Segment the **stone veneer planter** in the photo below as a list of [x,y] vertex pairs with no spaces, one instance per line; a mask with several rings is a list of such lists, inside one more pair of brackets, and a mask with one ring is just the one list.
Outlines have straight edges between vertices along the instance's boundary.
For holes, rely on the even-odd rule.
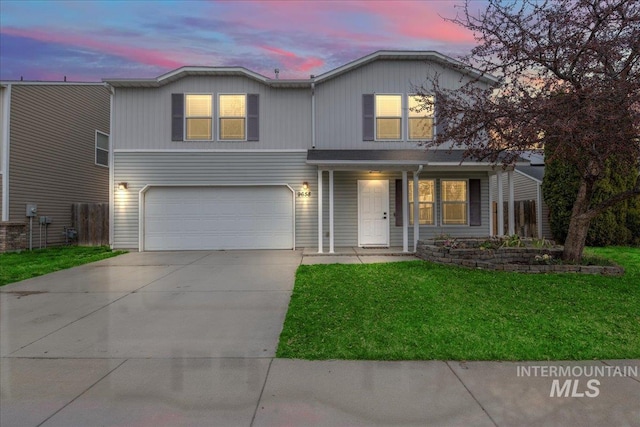
[[[570,272],[588,274],[597,274],[613,276],[620,276],[624,274],[624,269],[619,266],[603,266],[559,264],[548,264],[540,263],[535,260],[536,256],[548,255],[555,259],[560,259],[563,251],[562,247],[555,246],[542,248],[534,247],[501,247],[497,249],[484,249],[479,246],[488,240],[500,244],[500,240],[488,238],[455,238],[456,248],[450,247],[451,240],[424,240],[418,242],[416,255],[421,259],[442,264],[451,264],[471,268],[529,273]],[[526,244],[528,240],[522,240]]]

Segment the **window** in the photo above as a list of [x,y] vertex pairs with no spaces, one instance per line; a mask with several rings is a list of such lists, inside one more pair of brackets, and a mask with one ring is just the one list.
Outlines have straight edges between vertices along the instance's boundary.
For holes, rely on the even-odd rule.
[[204,94],[187,94],[185,97],[185,104],[186,140],[212,140],[212,96]]
[[[435,224],[434,208],[435,194],[435,180],[420,180],[418,188],[419,196],[419,224],[424,225],[431,225]],[[408,181],[408,187],[409,218],[410,224],[414,224],[414,211],[413,188],[413,181]]]
[[375,95],[376,139],[377,140],[398,140],[402,139],[402,95]]
[[108,167],[109,165],[109,135],[96,131],[95,142],[95,164],[98,165]]
[[442,225],[467,225],[467,204],[468,200],[467,191],[467,180],[442,180],[441,183],[442,205]]
[[416,95],[409,95],[408,100],[408,138],[411,140],[428,140],[433,139],[434,98],[432,96],[428,97],[424,97]]
[[219,140],[245,140],[246,130],[246,95],[219,95]]

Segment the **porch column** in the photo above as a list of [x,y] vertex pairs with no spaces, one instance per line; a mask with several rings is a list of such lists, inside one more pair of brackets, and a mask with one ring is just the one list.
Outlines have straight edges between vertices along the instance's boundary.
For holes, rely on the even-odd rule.
[[413,177],[413,199],[414,207],[413,205],[414,233],[414,247],[413,251],[416,252],[417,250],[417,244],[419,237],[419,174],[416,172],[414,172]]
[[402,211],[403,219],[402,217],[403,231],[403,252],[408,252],[408,229],[409,225],[408,198],[408,190],[407,171],[402,171]]
[[508,191],[508,219],[509,223],[508,228],[508,232],[510,236],[515,234],[515,222],[514,199],[514,187],[513,170],[507,171]]
[[504,217],[503,204],[504,200],[503,187],[503,178],[502,171],[499,169],[496,175],[497,179],[497,227],[498,229],[496,235],[500,236],[504,236]]
[[318,253],[323,253],[323,217],[322,200],[323,196],[322,191],[322,170],[318,168],[318,199],[317,203],[318,207]]
[[536,214],[537,218],[536,219],[538,238],[541,239],[543,238],[542,217],[543,216],[542,209],[542,200],[541,183],[538,182],[536,186],[537,193],[536,204]]
[[496,235],[495,234],[494,225],[494,221],[493,204],[494,194],[492,182],[492,177],[493,176],[489,175],[489,220],[490,236]]
[[330,227],[329,234],[329,252],[334,254],[334,171],[329,169],[329,229]]

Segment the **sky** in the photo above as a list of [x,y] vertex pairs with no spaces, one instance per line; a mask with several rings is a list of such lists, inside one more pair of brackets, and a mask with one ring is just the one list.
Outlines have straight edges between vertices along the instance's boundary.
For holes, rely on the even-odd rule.
[[[280,70],[280,78],[308,78],[310,74],[318,75],[378,50],[387,49],[414,50],[434,50],[456,58],[467,53],[475,44],[473,33],[444,19],[455,17],[462,2],[454,0],[285,1],[190,1],[114,0],[108,1],[0,0],[0,80],[35,80],[62,81],[66,75],[67,81],[100,81],[105,78],[152,78],[183,66],[241,66],[272,78],[276,67]],[[483,2],[479,0],[473,3],[474,7],[481,7]]]

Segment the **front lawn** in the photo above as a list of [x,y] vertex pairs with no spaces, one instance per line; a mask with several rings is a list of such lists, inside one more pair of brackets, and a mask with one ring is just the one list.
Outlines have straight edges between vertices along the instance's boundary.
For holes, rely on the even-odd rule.
[[640,358],[640,248],[589,248],[589,254],[612,259],[624,267],[627,273],[621,278],[575,274],[529,274],[472,270],[418,261],[382,264],[344,265],[304,265],[298,268],[295,285],[277,352],[277,357],[311,359],[426,360],[575,360]]
[[62,246],[64,247],[53,247],[45,249],[7,253],[0,254],[0,286],[34,277],[88,263],[115,256],[125,253],[124,251],[113,251],[107,247]]

